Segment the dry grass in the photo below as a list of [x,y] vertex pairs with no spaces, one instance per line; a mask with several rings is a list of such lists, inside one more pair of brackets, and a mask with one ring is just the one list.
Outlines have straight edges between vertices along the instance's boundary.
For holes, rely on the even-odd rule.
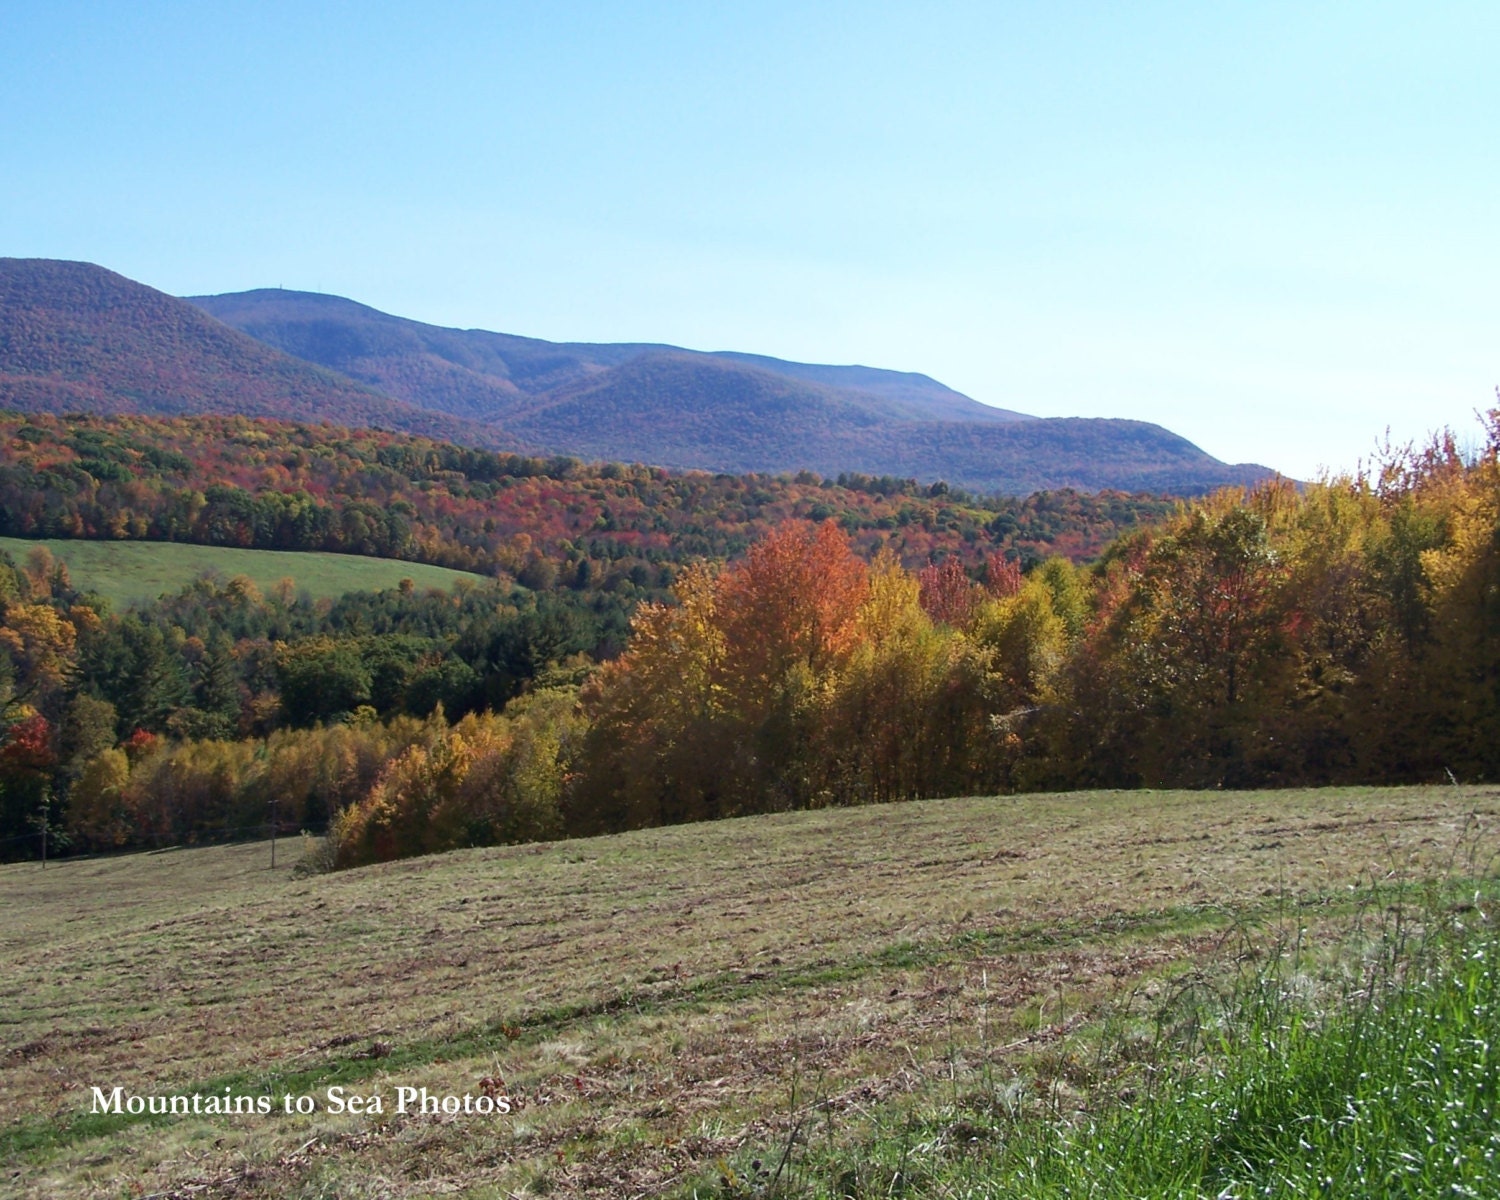
[[[303,880],[291,876],[287,843],[273,873],[264,843],[0,869],[0,1135],[9,1156],[0,1187],[21,1196],[413,1196],[447,1194],[651,1195],[775,1129],[792,1107],[791,1090],[818,1092],[825,1114],[867,1112],[895,1094],[930,1087],[956,1055],[1017,1056],[1064,1034],[1104,998],[1210,954],[1229,923],[1297,896],[1327,902],[1360,880],[1437,875],[1459,855],[1491,855],[1500,790],[1439,788],[1228,793],[1104,793],[947,801],[775,816],[564,843],[464,852]],[[82,1119],[94,1084],[142,1093],[220,1090],[316,1093],[335,1082],[391,1100],[398,1084],[477,1094],[481,1078],[500,1078],[525,1106],[510,1117],[203,1117],[102,1127]]]

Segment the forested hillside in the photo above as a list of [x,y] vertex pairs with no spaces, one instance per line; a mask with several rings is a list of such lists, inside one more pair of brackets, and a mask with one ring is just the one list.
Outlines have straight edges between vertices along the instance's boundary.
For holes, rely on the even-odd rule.
[[[624,648],[633,609],[642,600],[665,600],[685,563],[734,558],[786,520],[835,521],[863,554],[898,553],[915,568],[942,559],[981,580],[1057,552],[1087,558],[1119,531],[1172,509],[1161,498],[1057,493],[1001,502],[897,479],[675,475],[664,470],[492,453],[402,435],[241,418],[53,417],[0,415],[0,534],[16,537],[154,541],[265,550],[368,554],[475,571],[491,580],[444,593],[411,586],[314,603],[294,585],[258,590],[246,577],[209,579],[132,613],[113,613],[40,544],[19,552],[14,567],[0,566],[0,679],[13,775],[0,782],[0,853],[31,850],[38,807],[68,797],[98,754],[114,767],[183,739],[257,739],[363,714],[361,728],[327,736],[365,740],[380,723],[495,711],[542,679],[569,686]],[[113,838],[198,836],[260,820],[242,796],[231,817],[219,803],[178,807],[171,816],[86,826],[80,845]],[[314,825],[362,792],[285,809]],[[356,779],[370,783],[384,759],[368,746]]]
[[1229,484],[1251,484],[1271,473],[1253,464],[1227,465],[1160,426],[1129,420],[1040,419],[978,403],[924,375],[863,367],[807,364],[742,353],[701,353],[664,345],[555,343],[478,330],[443,329],[386,314],[338,297],[265,289],[252,292],[192,298],[206,311],[284,351],[340,371],[420,407],[491,422],[532,447],[590,458],[739,472],[817,471],[828,476],[850,471],[955,483],[978,491],[1022,495],[1037,489],[1080,488],[1198,494]]
[[292,355],[331,368],[412,403],[465,415],[504,419],[523,413],[552,394],[577,388],[636,358],[657,355],[674,356],[728,379],[744,368],[813,387],[792,390],[813,408],[833,396],[866,420],[955,420],[991,423],[1034,419],[1022,414],[978,403],[924,375],[865,367],[807,364],[736,352],[699,353],[668,345],[627,343],[561,343],[482,330],[442,328],[387,314],[343,297],[278,289],[186,298],[218,319]]
[[1171,510],[1170,499],[1114,493],[1043,492],[1023,499],[978,498],[956,490],[892,478],[711,475],[616,464],[588,465],[566,457],[538,458],[470,449],[403,435],[237,418],[25,418],[0,414],[0,535],[158,540],[265,549],[334,551],[403,559],[518,579],[527,586],[637,591],[669,585],[676,565],[697,558],[731,558],[786,518],[835,519],[866,555],[887,547],[913,567],[953,553],[974,569],[996,551],[1028,562],[1054,553],[1078,560],[1098,553],[1120,531]]
[[[207,581],[138,612],[112,617],[44,555],[0,571],[0,667],[7,728],[0,754],[0,817],[11,854],[35,853],[42,825],[84,849],[181,841],[262,826],[274,796],[279,821],[332,830],[323,864],[345,865],[447,848],[876,800],[1088,786],[1240,786],[1493,779],[1500,769],[1500,409],[1480,453],[1464,458],[1452,437],[1390,456],[1374,473],[1296,488],[1285,482],[1220,493],[1119,538],[1087,566],[1057,556],[1030,562],[951,527],[980,513],[945,495],[919,501],[893,482],[861,481],[865,490],[783,482],[763,503],[741,493],[768,483],[604,469],[583,479],[598,487],[632,486],[646,511],[692,487],[726,505],[789,506],[736,527],[756,540],[743,555],[684,563],[672,557],[595,587],[537,550],[518,576],[445,593],[405,587],[313,604],[285,592],[262,596],[245,580]],[[895,545],[901,532],[797,508],[819,496],[911,506],[958,552],[904,564]],[[352,465],[369,462],[324,429],[300,452]],[[688,518],[681,533],[724,546],[728,535]],[[139,444],[87,442],[101,463],[113,452],[145,454]],[[434,508],[442,512],[473,474],[448,477]],[[576,516],[558,495],[535,511],[564,522]],[[559,488],[575,467],[555,463],[539,484]],[[998,512],[989,523],[1000,537],[1018,514]],[[14,429],[11,448],[45,444]],[[220,450],[234,464],[232,422]],[[252,467],[271,471],[284,446]]]
[[656,353],[639,356],[603,374],[549,395],[544,402],[505,420],[505,427],[528,443],[593,458],[623,458],[681,467],[705,467],[734,472],[809,469],[826,474],[848,471],[948,480],[979,491],[1023,495],[1040,488],[1119,489],[1193,495],[1231,484],[1249,484],[1272,475],[1262,466],[1223,464],[1163,427],[1136,421],[1062,418],[1021,421],[893,420],[873,417],[841,393],[816,394],[813,386],[756,368],[726,367],[681,354]]
[[237,414],[403,431],[469,446],[738,473],[851,472],[956,484],[984,493],[1023,495],[1035,490],[1110,489],[1190,495],[1268,477],[1263,466],[1224,464],[1159,425],[1126,420],[1034,419],[979,403],[917,373],[796,363],[739,353],[702,354],[668,346],[559,344],[480,331],[445,330],[391,317],[340,299],[269,291],[182,301],[89,263],[0,258],[0,407],[43,413]]
[[142,413],[162,415],[230,413],[403,429],[475,444],[507,447],[516,444],[499,430],[439,412],[427,412],[329,370],[285,354],[210,317],[195,306],[92,264],[41,259],[0,258],[0,408],[46,413]]

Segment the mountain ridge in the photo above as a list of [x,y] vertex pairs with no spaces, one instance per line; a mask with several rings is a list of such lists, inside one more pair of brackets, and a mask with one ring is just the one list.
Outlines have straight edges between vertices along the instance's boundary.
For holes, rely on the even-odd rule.
[[496,417],[503,420],[515,391],[531,395],[573,387],[639,357],[662,354],[677,356],[706,367],[754,369],[845,394],[842,398],[892,419],[951,419],[1000,422],[1036,419],[1027,415],[984,405],[923,374],[863,366],[803,363],[734,351],[699,351],[664,343],[637,342],[617,343],[558,342],[474,328],[443,327],[398,317],[344,297],[282,289],[261,289],[245,292],[183,298],[219,319],[288,353],[341,372],[413,403],[422,402],[407,380],[389,369],[397,350],[443,361],[484,377],[496,390]]
[[0,406],[21,411],[63,412],[77,410],[108,414],[131,412],[175,416],[223,412],[377,427],[398,427],[450,440],[468,440],[502,449],[513,448],[509,440],[441,412],[425,412],[312,362],[290,356],[203,313],[201,309],[94,264],[48,259],[0,259]]
[[758,472],[806,469],[829,475],[850,471],[951,482],[983,491],[1027,492],[1055,487],[1114,488],[1191,493],[1264,479],[1274,473],[1256,464],[1222,464],[1182,437],[1151,423],[1107,418],[1041,418],[980,403],[923,374],[868,367],[801,363],[737,351],[696,351],[661,343],[554,342],[478,329],[454,329],[407,320],[342,297],[276,288],[187,299],[245,332],[417,404],[438,404],[472,419],[496,419],[521,441],[549,451],[691,469]]
[[1113,419],[1039,418],[983,405],[922,374],[869,367],[798,363],[734,351],[702,352],[656,343],[558,343],[490,331],[445,329],[395,317],[349,299],[273,289],[180,300],[93,264],[33,259],[0,259],[0,406],[32,411],[180,415],[225,413],[397,430],[476,447],[725,472],[851,472],[949,483],[982,492],[1017,494],[1066,487],[1189,494],[1254,482],[1274,474],[1260,465],[1221,463],[1178,435],[1151,423]]

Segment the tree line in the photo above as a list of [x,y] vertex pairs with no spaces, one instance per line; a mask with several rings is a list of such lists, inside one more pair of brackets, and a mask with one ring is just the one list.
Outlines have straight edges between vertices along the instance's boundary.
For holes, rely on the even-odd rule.
[[1086,567],[1056,556],[1028,566],[998,551],[971,567],[952,556],[911,570],[888,549],[867,558],[837,521],[785,520],[730,563],[697,562],[629,616],[502,585],[423,595],[408,587],[316,606],[210,580],[138,613],[103,617],[45,560],[0,569],[9,726],[0,758],[7,835],[35,821],[44,800],[61,833],[83,849],[187,839],[262,820],[272,797],[293,827],[331,828],[325,862],[344,866],[458,846],[578,835],[751,813],[967,793],[1145,785],[1213,788],[1494,779],[1500,768],[1500,420],[1492,413],[1483,450],[1465,457],[1450,436],[1391,455],[1368,472],[1298,488],[1284,481],[1182,504],[1162,523],[1123,536]]

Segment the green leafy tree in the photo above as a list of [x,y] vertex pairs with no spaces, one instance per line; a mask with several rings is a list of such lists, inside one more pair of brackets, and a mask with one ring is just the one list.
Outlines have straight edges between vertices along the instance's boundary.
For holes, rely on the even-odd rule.
[[372,677],[355,644],[323,636],[281,646],[278,650],[276,665],[279,678],[282,712],[287,723],[301,726],[345,716],[370,700]]

